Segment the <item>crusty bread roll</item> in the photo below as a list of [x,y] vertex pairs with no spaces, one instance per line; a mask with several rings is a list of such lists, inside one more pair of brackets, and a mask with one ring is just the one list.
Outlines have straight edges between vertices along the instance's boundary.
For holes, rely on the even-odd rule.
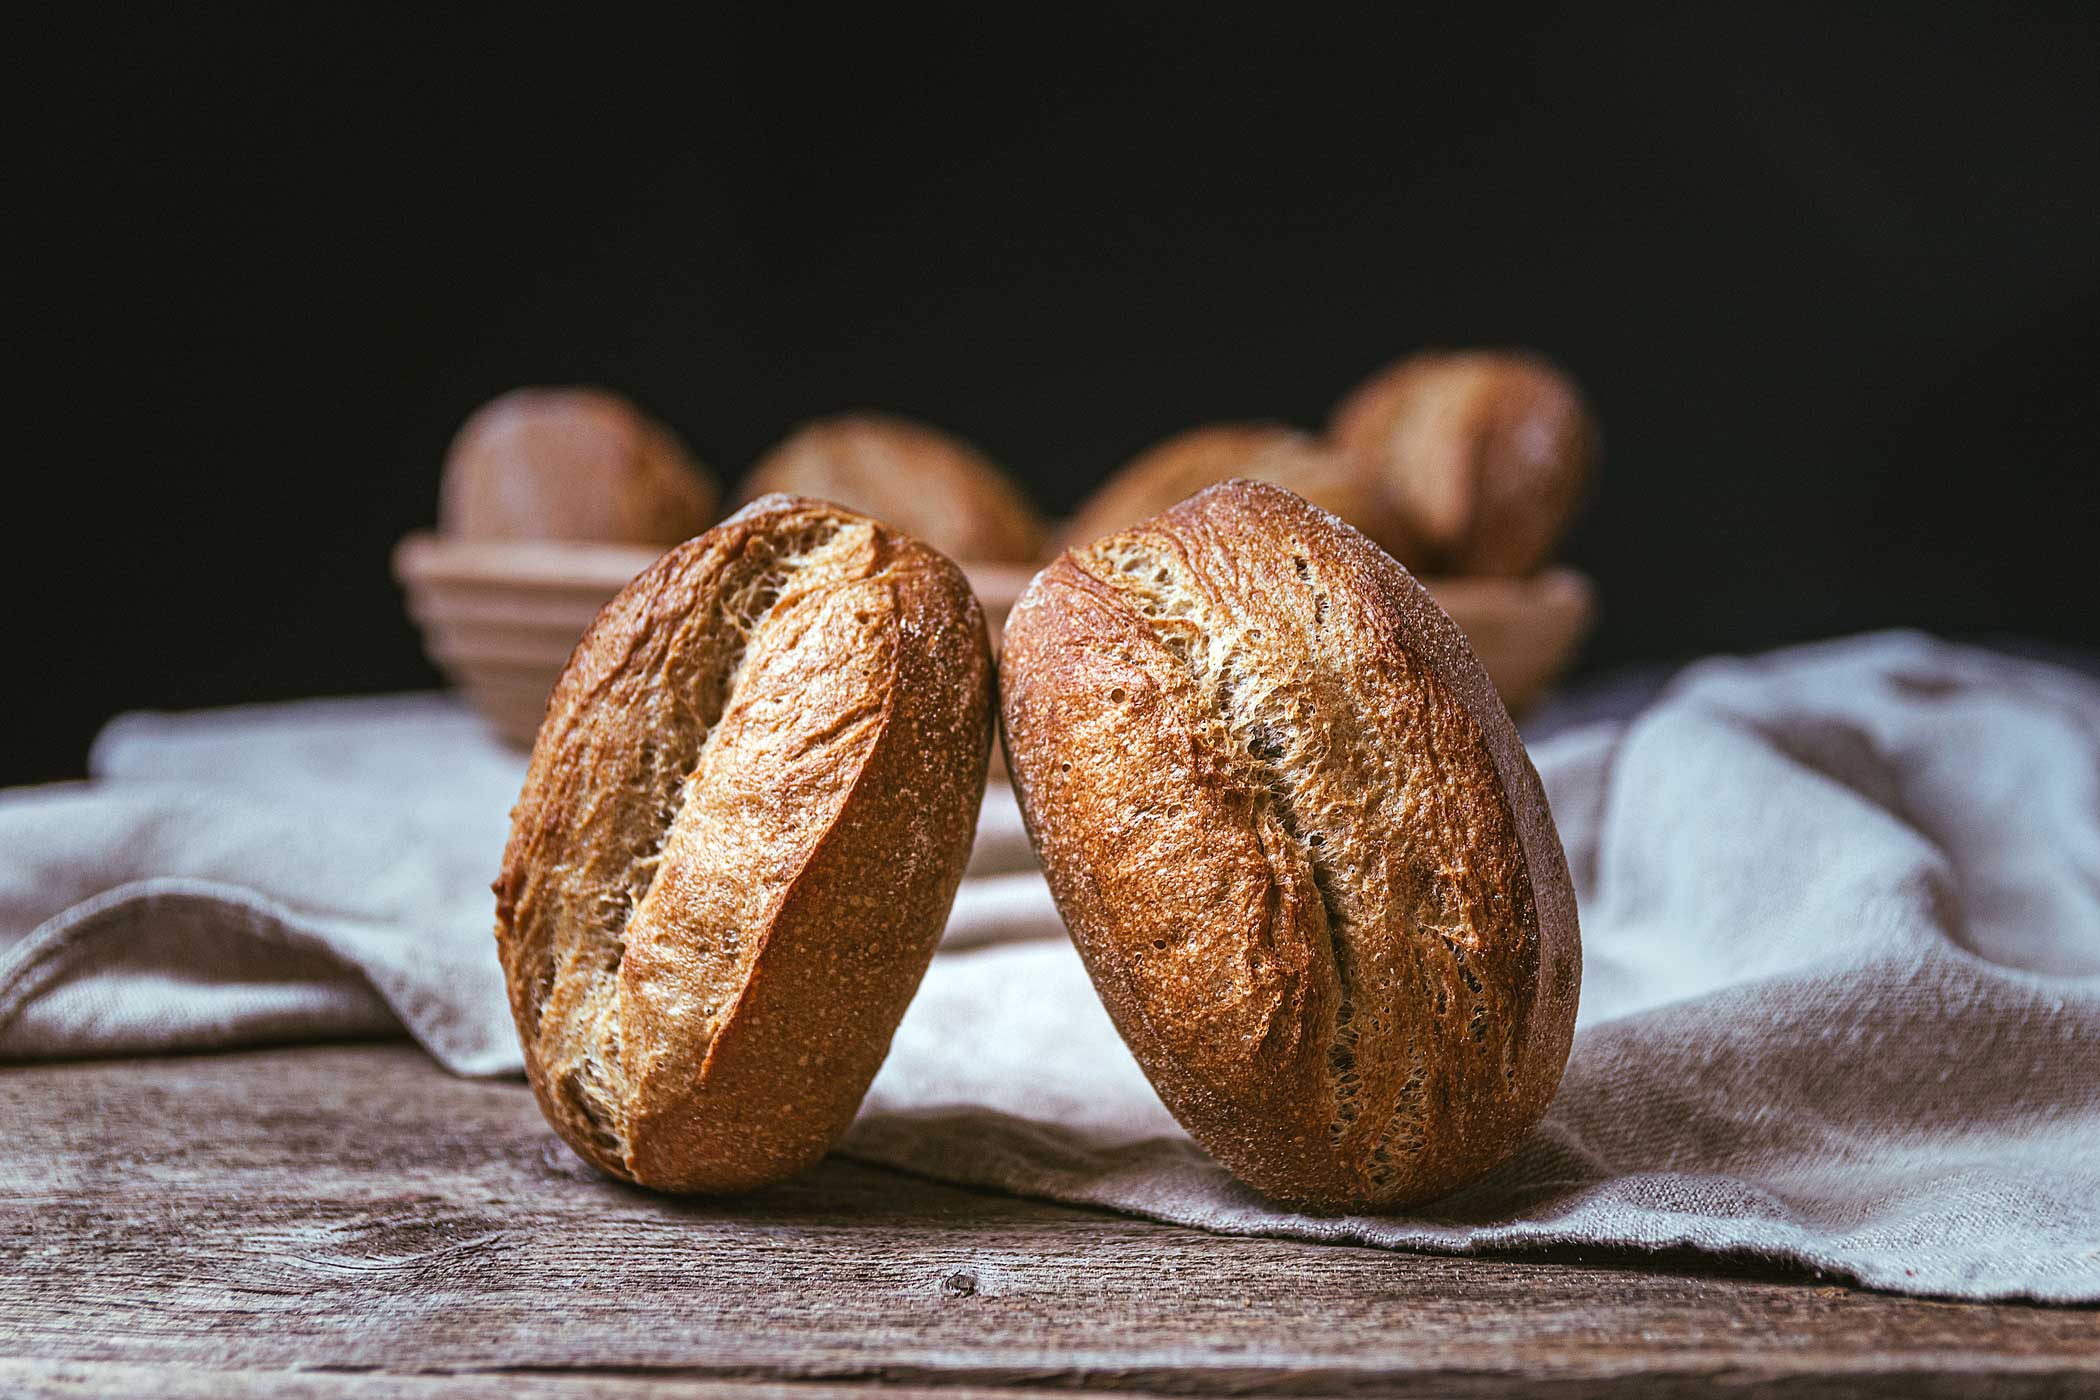
[[1040,573],[1011,613],[1001,666],[1003,739],[1022,811],[1060,910],[1115,1023],[1166,1104],[1192,1135],[1241,1180],[1277,1200],[1320,1211],[1390,1208],[1441,1196],[1505,1158],[1553,1096],[1570,1047],[1581,967],[1576,905],[1541,785],[1502,705],[1459,631],[1406,571],[1344,522],[1269,484],[1238,481],[1211,488],[1142,526],[1066,554]]
[[732,1192],[782,1179],[819,1158],[847,1128],[936,945],[968,856],[984,784],[991,723],[990,663],[982,614],[957,567],[919,542],[829,504],[772,495],[664,556],[606,605],[561,675],[537,738],[498,881],[497,939],[532,1086],[549,1121],[579,1154],[611,1174],[669,1191]]
[[477,538],[538,539],[671,544],[701,532],[713,521],[720,489],[669,429],[620,396],[597,388],[527,388],[508,393],[479,408],[460,429],[449,450],[441,484],[440,523],[446,533]]
[[1083,503],[1062,536],[1067,544],[1082,545],[1142,522],[1209,485],[1236,478],[1272,481],[1341,516],[1406,563],[1415,549],[1395,510],[1386,502],[1379,473],[1365,470],[1355,458],[1326,446],[1299,430],[1277,423],[1219,423],[1185,430],[1153,446],[1120,468]]
[[1597,429],[1575,384],[1544,359],[1522,351],[1427,352],[1402,361],[1369,378],[1338,405],[1331,424],[1331,441],[1384,481],[1388,498],[1423,551],[1420,567],[1454,574],[1524,575],[1547,562],[1591,484],[1598,453]]
[[1019,489],[991,460],[966,443],[929,426],[892,415],[857,412],[807,423],[771,449],[745,479],[742,495],[748,500],[770,492],[784,492],[830,501],[875,517],[957,560],[1024,563],[1036,560],[1045,537],[1041,521]]

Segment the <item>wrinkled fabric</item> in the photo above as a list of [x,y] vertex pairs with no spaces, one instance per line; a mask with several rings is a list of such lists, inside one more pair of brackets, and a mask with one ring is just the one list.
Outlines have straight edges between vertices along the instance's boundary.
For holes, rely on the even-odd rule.
[[[2059,668],[1893,633],[1690,667],[1637,716],[1583,725],[1533,746],[1576,877],[1586,952],[1581,1014],[1570,1066],[1551,1110],[1509,1162],[1456,1195],[1402,1215],[1317,1218],[1279,1210],[1230,1180],[1173,1123],[1112,1031],[1034,870],[1010,795],[995,787],[948,934],[844,1150],[942,1179],[1106,1207],[1210,1230],[1460,1252],[1551,1246],[1689,1248],[1766,1257],[1894,1290],[1960,1297],[2100,1301],[2100,686]],[[489,891],[523,764],[449,701],[422,697],[123,718],[97,742],[93,782],[0,794],[0,1055],[28,1059],[408,1032],[457,1073],[514,1073],[520,1065],[493,950]]]

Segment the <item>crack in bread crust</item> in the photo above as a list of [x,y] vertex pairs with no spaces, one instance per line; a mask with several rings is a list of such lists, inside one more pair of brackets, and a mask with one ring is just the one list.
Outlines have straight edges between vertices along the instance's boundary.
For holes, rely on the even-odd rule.
[[[1223,730],[1222,744],[1253,801],[1264,805],[1293,845],[1289,851],[1264,850],[1270,861],[1289,860],[1302,867],[1319,898],[1328,957],[1337,988],[1332,1022],[1323,1032],[1332,1100],[1329,1141],[1338,1144],[1358,1117],[1362,1079],[1355,1067],[1357,989],[1351,965],[1349,915],[1337,893],[1334,874],[1322,854],[1325,834],[1304,829],[1294,802],[1297,773],[1284,759],[1298,757],[1299,733],[1289,714],[1293,704],[1272,691],[1250,701],[1246,658],[1230,616],[1213,607],[1180,555],[1141,535],[1125,534],[1100,542],[1078,554],[1095,577],[1123,594],[1151,624],[1162,644],[1184,668]],[[1325,598],[1316,595],[1315,618],[1325,620]],[[1298,558],[1300,581],[1309,580],[1309,564]]]
[[609,744],[620,770],[607,792],[585,806],[586,825],[602,832],[603,852],[595,859],[609,878],[586,877],[570,896],[540,907],[551,924],[547,957],[529,1009],[540,1056],[557,1091],[601,1151],[624,1162],[629,1154],[627,1104],[631,1090],[623,1050],[624,1013],[621,980],[631,926],[661,879],[663,857],[722,718],[730,711],[755,641],[784,597],[792,598],[798,574],[817,568],[835,542],[866,549],[865,529],[843,540],[840,522],[818,519],[788,532],[749,535],[719,560],[697,605],[628,651],[624,671],[607,677],[590,695],[594,708],[625,714],[640,739],[624,752]]

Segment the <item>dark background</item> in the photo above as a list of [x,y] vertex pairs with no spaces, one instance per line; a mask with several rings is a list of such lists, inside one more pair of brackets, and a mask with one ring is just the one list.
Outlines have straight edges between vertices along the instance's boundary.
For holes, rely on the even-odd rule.
[[405,8],[387,18],[269,6],[178,6],[13,36],[18,143],[5,210],[10,412],[8,608],[0,782],[78,774],[93,729],[115,711],[433,685],[385,567],[395,538],[433,519],[437,465],[453,427],[481,400],[520,383],[597,380],[637,395],[730,478],[798,417],[858,404],[915,412],[981,441],[1057,511],[1137,447],[1203,419],[1276,416],[1314,424],[1359,375],[1425,344],[1530,344],[1557,356],[1588,386],[1607,431],[1606,481],[1567,553],[1599,581],[1606,615],[1585,662],[1594,668],[1896,624],[2100,644],[2093,478],[2100,253],[2095,7],[1979,6],[1966,14],[1670,7],[1527,17],[1484,6],[1477,23],[1401,9],[1381,28],[1319,7],[1278,7],[1266,25],[1222,26],[1208,10],[871,7],[859,17],[760,5],[713,7],[675,33],[468,5]]

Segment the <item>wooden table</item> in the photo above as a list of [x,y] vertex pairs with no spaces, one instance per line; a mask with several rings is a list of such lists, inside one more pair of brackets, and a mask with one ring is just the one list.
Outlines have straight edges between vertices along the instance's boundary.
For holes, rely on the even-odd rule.
[[404,1045],[321,1048],[0,1070],[0,1394],[651,1396],[862,1398],[876,1390],[1006,1397],[1081,1387],[1141,1394],[1661,1394],[1721,1386],[1736,1394],[2100,1394],[2100,1311],[1911,1300],[1680,1256],[1455,1259],[1209,1234],[1051,1204],[958,1189],[835,1158],[792,1185],[730,1203],[665,1199],[596,1178],[549,1135],[522,1085],[453,1080]]

